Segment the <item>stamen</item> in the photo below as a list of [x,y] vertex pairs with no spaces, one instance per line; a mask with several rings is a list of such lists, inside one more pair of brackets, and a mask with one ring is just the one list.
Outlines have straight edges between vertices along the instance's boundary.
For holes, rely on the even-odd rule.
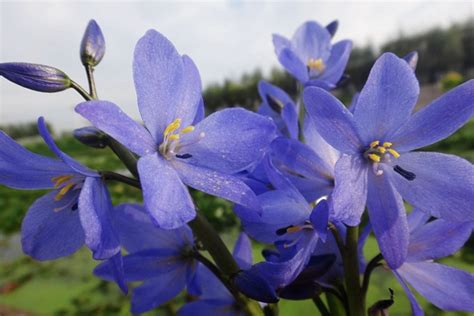
[[384,147],[379,147],[381,146],[377,147],[377,149],[380,153],[384,154],[386,152],[386,148]]
[[181,119],[180,118],[176,118],[172,123],[167,126],[164,132],[164,136],[166,137],[169,134],[173,132],[180,127],[181,123]]
[[314,69],[320,71],[320,72],[324,70],[326,66],[321,58],[316,59],[310,58],[308,61],[307,65],[310,69]]
[[389,148],[390,147],[393,145],[391,142],[384,142],[383,145],[383,147]]
[[188,159],[192,157],[192,155],[187,153],[185,154],[181,154],[183,155],[176,154],[176,157],[182,159]]
[[380,162],[381,159],[380,156],[377,155],[372,153],[373,154],[368,154],[368,156],[372,161],[376,162]]
[[191,125],[189,126],[188,126],[184,128],[179,132],[182,134],[184,134],[194,131],[195,127]]
[[54,177],[50,180],[56,184],[54,184],[54,188],[58,188],[60,185],[73,178],[73,175],[61,175],[63,176],[58,176]]
[[372,142],[371,142],[369,146],[371,147],[369,148],[374,148],[378,146],[380,143],[381,142],[377,140]]
[[398,158],[400,157],[400,154],[396,151],[395,150],[390,148],[391,149],[387,149],[388,151],[393,157]]
[[292,225],[282,228],[278,229],[276,232],[277,235],[280,236],[285,235],[287,232],[289,228],[294,227]]
[[287,233],[293,233],[301,231],[304,227],[300,226],[293,226],[288,228],[287,229]]
[[412,172],[406,170],[402,168],[398,165],[397,165],[392,169],[396,172],[409,181],[413,181],[416,177],[416,176],[417,175]]
[[180,139],[180,135],[178,134],[174,134],[172,135],[171,135],[167,138],[171,141],[178,140]]
[[69,191],[75,184],[74,182],[70,182],[63,187],[61,189],[56,195],[54,198],[55,201],[58,201],[62,199],[66,193],[70,192]]

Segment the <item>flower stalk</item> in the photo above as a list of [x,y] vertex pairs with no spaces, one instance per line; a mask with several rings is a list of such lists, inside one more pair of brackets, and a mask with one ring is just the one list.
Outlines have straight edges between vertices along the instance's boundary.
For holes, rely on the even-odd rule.
[[348,300],[349,316],[365,316],[365,304],[360,283],[358,249],[358,238],[359,226],[354,227],[347,227],[345,250],[342,254],[343,260],[345,282]]

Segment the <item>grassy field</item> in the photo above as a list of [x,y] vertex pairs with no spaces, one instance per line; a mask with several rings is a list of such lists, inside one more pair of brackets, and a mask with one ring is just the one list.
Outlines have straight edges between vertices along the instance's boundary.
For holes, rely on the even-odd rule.
[[[95,264],[87,250],[83,249],[73,256],[58,261],[38,263],[21,255],[15,258],[9,258],[3,255],[0,264],[0,305],[12,307],[31,312],[38,315],[128,315],[128,298],[124,297],[113,285],[103,282],[92,276],[91,272]],[[31,203],[44,192],[38,191],[32,192],[11,190],[0,186],[0,232],[5,236],[18,232],[22,217]],[[214,225],[224,232],[230,245],[236,235],[237,219],[233,216],[229,203],[194,192],[194,196],[200,209],[206,210],[206,214]],[[409,304],[398,284],[388,271],[379,268],[374,274],[367,303],[368,307],[377,300],[387,298],[389,287],[395,289],[395,302],[390,315],[409,315]],[[120,170],[121,164],[108,150],[102,150],[99,156],[96,151],[82,146],[70,137],[61,137],[59,143],[62,149],[91,167],[100,170]],[[474,162],[474,121],[471,122],[449,139],[427,149],[456,154]],[[293,302],[283,300],[280,304],[281,315],[319,315],[311,301]],[[139,200],[139,191],[114,182],[110,187],[114,203]],[[474,273],[474,253],[467,249],[444,261],[449,264]],[[428,315],[469,315],[461,313],[444,313],[427,304],[425,300],[420,299]],[[376,241],[370,237],[365,251],[368,259],[377,253]],[[43,144],[33,141],[27,146],[34,151],[43,154],[50,154]],[[168,305],[149,315],[167,315],[176,309],[177,305]],[[262,245],[255,245],[255,257],[260,261]],[[5,253],[6,236],[0,240],[0,254]]]

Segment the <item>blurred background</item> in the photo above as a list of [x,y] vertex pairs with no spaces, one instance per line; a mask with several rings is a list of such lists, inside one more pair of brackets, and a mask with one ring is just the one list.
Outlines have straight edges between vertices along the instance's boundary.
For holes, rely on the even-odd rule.
[[[258,81],[264,79],[281,87],[294,96],[297,84],[281,68],[273,51],[271,33],[277,33],[290,37],[299,25],[308,20],[316,20],[325,25],[335,19],[339,19],[339,29],[334,40],[353,39],[354,45],[347,71],[351,78],[344,87],[335,93],[348,104],[353,94],[363,86],[373,62],[382,52],[390,51],[402,56],[414,50],[419,52],[419,60],[416,73],[421,85],[420,108],[455,86],[474,77],[474,10],[472,1],[357,1],[305,2],[285,1],[273,2],[227,1],[204,2],[192,1],[121,2],[113,1],[59,1],[51,2],[5,1],[0,2],[0,62],[22,61],[50,65],[65,71],[71,78],[85,86],[87,81],[79,57],[79,44],[88,21],[93,17],[99,23],[105,36],[107,48],[106,55],[95,73],[99,97],[117,103],[128,113],[138,119],[131,65],[134,45],[147,29],[154,28],[167,36],[180,52],[191,56],[199,68],[203,82],[205,104],[208,113],[221,108],[238,105],[255,110],[260,102],[257,90]],[[94,265],[89,252],[83,249],[72,257],[52,262],[36,263],[21,253],[19,231],[22,218],[31,203],[44,192],[16,191],[0,186],[0,315],[128,315],[128,298],[123,297],[116,288],[91,276]],[[35,152],[51,155],[37,137],[35,120],[43,115],[53,130],[62,149],[91,167],[103,170],[120,170],[121,164],[108,150],[96,151],[84,147],[70,136],[71,130],[87,123],[72,111],[74,106],[83,100],[73,90],[52,94],[43,94],[22,88],[0,77],[0,128]],[[196,202],[231,246],[240,227],[228,202],[193,191]],[[380,269],[375,274],[369,295],[368,306],[380,299],[388,298],[388,287],[395,288],[395,302],[390,315],[409,315],[409,303],[390,273]],[[472,120],[451,138],[425,149],[455,154],[474,162],[474,124]],[[445,260],[449,264],[474,272],[474,241],[470,240],[464,250]],[[313,315],[318,314],[312,302],[281,302],[281,315]],[[110,188],[115,203],[139,200],[139,191],[114,183]],[[179,306],[179,301],[167,305],[150,315],[173,315]],[[461,313],[443,313],[421,299],[428,315],[468,315]],[[366,251],[368,258],[377,253],[375,240],[370,239]],[[260,261],[262,245],[255,245],[255,258]]]

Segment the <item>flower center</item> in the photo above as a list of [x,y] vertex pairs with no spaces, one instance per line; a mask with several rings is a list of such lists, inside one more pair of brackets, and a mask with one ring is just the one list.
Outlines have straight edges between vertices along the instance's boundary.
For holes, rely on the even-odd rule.
[[[72,175],[67,174],[65,175],[56,176],[50,179],[54,184],[54,188],[57,192],[54,198],[55,201],[58,202],[62,200],[65,195],[69,192],[73,190],[81,189],[83,181]],[[60,211],[70,206],[72,206],[73,210],[77,209],[77,205],[69,205],[71,203],[67,203],[66,205],[53,209],[56,212]],[[75,201],[74,198],[71,202]]]
[[307,63],[307,67],[311,70],[315,70],[319,72],[320,72],[324,71],[326,67],[322,59],[320,58],[316,59],[312,58],[310,58]]
[[192,157],[189,153],[180,154],[180,151],[187,146],[194,144],[198,142],[205,136],[204,132],[199,133],[198,135],[194,135],[185,139],[182,138],[183,135],[193,132],[196,128],[192,125],[190,125],[181,129],[180,129],[182,120],[178,118],[166,127],[166,128],[163,134],[163,141],[159,147],[159,151],[165,159],[170,160],[175,157],[183,159],[187,159]]
[[[394,149],[392,147],[393,144],[390,142],[384,142],[382,143],[378,140],[374,140],[376,141],[371,142],[368,149],[364,153],[365,158],[372,162],[373,172],[378,176],[382,175],[384,171],[380,167],[380,163],[386,163],[392,165],[392,157],[396,159],[400,157],[400,154]],[[409,181],[413,181],[417,176],[413,173],[404,169],[398,165],[394,165],[393,170]]]

